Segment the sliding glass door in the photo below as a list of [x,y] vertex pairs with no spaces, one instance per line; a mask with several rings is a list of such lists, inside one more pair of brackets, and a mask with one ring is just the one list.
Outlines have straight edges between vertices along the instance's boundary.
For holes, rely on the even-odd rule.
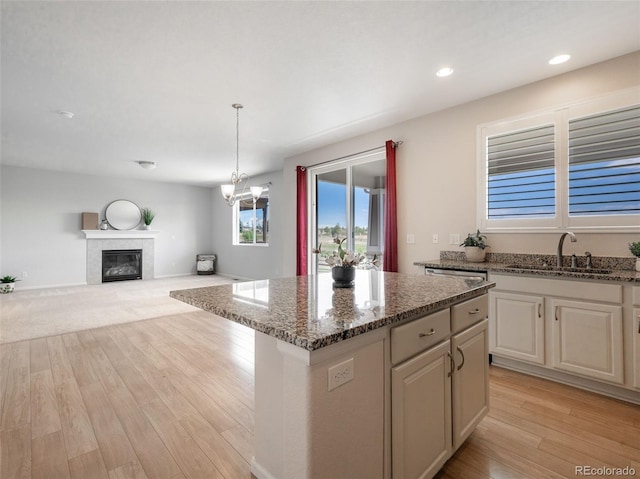
[[310,269],[311,273],[329,271],[329,267],[325,262],[323,256],[337,250],[338,244],[334,241],[346,238],[345,245],[347,249],[371,256],[376,255],[380,256],[383,250],[383,240],[386,160],[384,151],[375,151],[364,155],[334,162],[310,169],[311,194],[310,235],[311,248],[321,248],[323,255],[310,255]]

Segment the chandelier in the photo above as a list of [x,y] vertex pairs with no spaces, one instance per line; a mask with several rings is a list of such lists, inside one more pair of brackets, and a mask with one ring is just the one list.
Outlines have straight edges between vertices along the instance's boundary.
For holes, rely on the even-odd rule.
[[236,109],[236,167],[231,176],[231,184],[227,184],[221,185],[221,191],[222,195],[229,206],[233,206],[238,198],[245,192],[248,180],[248,175],[244,173],[240,174],[239,171],[239,110],[244,106],[236,103],[231,106]]

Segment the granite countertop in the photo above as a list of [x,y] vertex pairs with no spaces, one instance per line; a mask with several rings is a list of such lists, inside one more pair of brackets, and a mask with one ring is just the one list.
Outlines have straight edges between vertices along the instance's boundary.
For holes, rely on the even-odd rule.
[[330,272],[314,275],[253,281],[201,288],[171,291],[171,297],[249,327],[255,330],[310,351],[410,318],[423,316],[431,312],[486,292],[495,284],[475,278],[448,277],[444,276],[436,277],[364,270],[357,270],[354,288],[333,288]]
[[[584,264],[579,263],[583,270],[570,270],[569,265],[570,257],[564,257],[564,270],[557,270],[552,268],[556,263],[556,257],[552,255],[547,255],[491,253],[487,254],[487,261],[481,263],[467,262],[462,252],[441,252],[440,259],[413,262],[413,265],[441,269],[469,271],[477,271],[513,274],[527,276],[565,278],[589,280],[640,283],[640,273],[633,270],[635,258],[593,257],[593,271],[589,272],[584,270]],[[540,269],[519,268],[515,265],[531,265]],[[541,268],[549,267],[551,264],[551,269],[546,270]],[[584,261],[584,258],[579,258],[579,261]]]

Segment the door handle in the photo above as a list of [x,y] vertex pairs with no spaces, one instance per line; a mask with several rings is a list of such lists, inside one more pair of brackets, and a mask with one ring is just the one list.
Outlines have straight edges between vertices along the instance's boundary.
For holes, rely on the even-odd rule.
[[457,350],[461,356],[462,360],[461,364],[457,367],[458,372],[462,367],[463,367],[465,362],[465,358],[464,354],[462,350],[459,346],[457,346]]
[[450,351],[447,351],[447,354],[450,360],[450,370],[447,375],[449,377],[451,377],[455,368],[455,362],[453,356]]
[[419,333],[419,336],[420,338],[427,337],[434,335],[436,331],[435,331],[434,327],[433,329],[432,327],[428,333],[422,333],[424,332]]

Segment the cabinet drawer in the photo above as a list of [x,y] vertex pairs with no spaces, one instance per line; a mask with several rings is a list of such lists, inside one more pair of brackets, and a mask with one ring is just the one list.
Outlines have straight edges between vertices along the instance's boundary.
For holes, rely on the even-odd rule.
[[428,348],[449,337],[450,333],[450,310],[447,309],[422,318],[417,319],[406,324],[391,329],[391,355],[392,363],[396,364]]
[[483,295],[453,306],[451,309],[451,323],[452,332],[455,333],[464,329],[479,321],[488,317],[488,295]]

